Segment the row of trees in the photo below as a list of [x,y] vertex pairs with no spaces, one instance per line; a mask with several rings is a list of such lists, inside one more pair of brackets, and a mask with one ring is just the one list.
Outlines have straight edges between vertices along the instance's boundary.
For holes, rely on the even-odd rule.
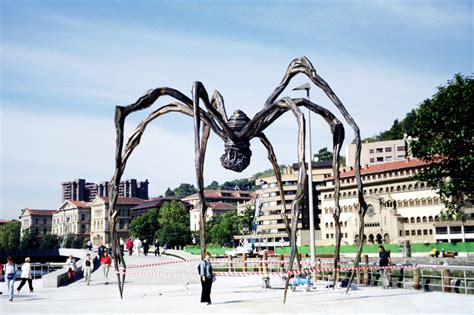
[[[151,243],[157,238],[162,246],[166,242],[171,246],[183,246],[192,243],[193,237],[199,243],[199,233],[192,234],[190,230],[190,217],[189,212],[182,202],[176,201],[165,202],[160,209],[153,209],[147,212],[146,214],[136,218],[130,223],[129,230],[131,236],[136,237]],[[220,216],[213,216],[211,220],[206,223],[206,238],[209,243],[219,245],[232,244],[234,235],[240,234],[244,231],[250,231],[253,222],[254,208],[248,206],[242,215],[237,215],[237,211],[229,211]]]
[[60,236],[53,234],[45,234],[42,238],[38,238],[32,230],[24,230],[22,235],[21,232],[21,223],[18,221],[11,221],[0,226],[0,251],[34,250],[42,250],[57,249],[62,246],[68,248],[84,248],[87,241],[83,238],[79,238],[73,234],[69,234],[65,236]]
[[190,214],[182,202],[176,201],[165,202],[160,209],[152,209],[145,214],[134,219],[129,226],[129,232],[132,237],[137,237],[150,243],[154,242],[157,238],[161,244],[167,243],[171,246],[183,246],[191,243],[192,237],[189,224],[190,220]]

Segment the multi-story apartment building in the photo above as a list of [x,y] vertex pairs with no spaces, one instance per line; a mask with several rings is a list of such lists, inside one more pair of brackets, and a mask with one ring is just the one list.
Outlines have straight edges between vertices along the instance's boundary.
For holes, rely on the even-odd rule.
[[467,201],[465,205],[462,209],[464,216],[463,220],[449,220],[434,222],[435,236],[436,242],[474,242],[474,210],[473,201]]
[[[405,160],[407,158],[412,158],[407,141],[403,139],[392,140],[372,142],[372,143],[367,142],[362,144],[360,165],[364,166],[367,165],[373,165],[390,162],[401,160]],[[346,147],[346,165],[354,167],[355,161],[356,144],[351,144]]]
[[56,210],[43,210],[26,208],[21,210],[21,214],[19,218],[21,223],[21,236],[24,230],[30,229],[36,237],[40,238],[47,234],[51,234],[52,228],[53,215],[57,214],[59,212]]
[[[254,192],[247,191],[215,190],[205,190],[204,192],[205,200],[208,206],[206,217],[208,221],[215,215],[221,215],[228,211],[236,210],[238,205],[247,202],[255,196]],[[193,207],[190,211],[190,225],[191,231],[195,231],[199,230],[199,198],[197,193],[181,199],[183,201],[189,203]]]
[[[256,204],[257,210],[257,225],[255,233],[251,233],[248,235],[236,235],[235,239],[245,241],[243,240],[254,239],[255,246],[275,246],[288,245],[289,239],[281,214],[282,208],[281,199],[275,175],[270,177],[260,178],[255,181],[258,188]],[[285,195],[285,210],[290,223],[295,219],[291,215],[291,205],[295,198],[297,190],[299,164],[296,163],[291,166],[287,166],[282,172],[282,178],[283,188]],[[299,229],[298,234],[298,245],[305,245],[309,243],[309,221],[308,200],[304,198],[302,207],[297,225]],[[320,161],[318,162],[312,162],[312,173],[313,187],[325,178],[332,175],[332,161]],[[317,230],[319,226],[318,207],[319,202],[317,194],[314,194],[313,201],[313,207],[315,212],[314,221]]]
[[[98,184],[86,182],[86,179],[75,179],[77,180],[62,183],[62,201],[69,200],[84,201],[89,202],[93,200],[98,196],[103,197],[108,197],[109,193],[108,188],[109,182],[105,181]],[[135,179],[129,179],[121,182],[118,191],[118,196],[130,198],[135,197],[143,199],[148,199],[148,187],[149,183],[148,180],[139,182]]]
[[60,236],[64,236],[68,234],[74,234],[80,238],[85,238],[89,239],[91,230],[90,231],[91,215],[91,206],[89,202],[70,200],[65,200],[53,216],[52,233]]
[[[408,159],[399,161],[363,167],[361,171],[362,180],[364,184],[364,194],[368,207],[364,225],[365,229],[363,239],[370,243],[400,243],[407,241],[418,243],[435,242],[434,231],[434,223],[439,220],[439,215],[444,206],[435,191],[425,183],[420,183],[413,179],[414,175],[427,166],[424,162],[414,159]],[[353,169],[342,170],[341,177],[340,202],[341,214],[340,222],[342,227],[342,244],[354,244],[359,237],[358,232],[360,223],[358,216],[359,203],[357,197],[357,188]],[[316,240],[317,244],[324,245],[331,245],[335,243],[335,231],[333,215],[334,207],[334,179],[332,176],[327,178],[316,187],[321,200],[321,238]]]
[[[90,204],[91,208],[90,212],[91,216],[91,225],[90,238],[95,246],[111,243],[110,234],[109,211],[109,200],[105,197],[96,197]],[[126,239],[128,236],[128,227],[131,221],[130,209],[147,201],[136,197],[129,198],[119,197],[116,206],[118,212],[116,232],[117,230],[117,236]]]

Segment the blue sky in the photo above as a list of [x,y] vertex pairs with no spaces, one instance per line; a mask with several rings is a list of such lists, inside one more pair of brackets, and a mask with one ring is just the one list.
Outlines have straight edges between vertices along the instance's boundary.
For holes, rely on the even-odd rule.
[[[360,126],[363,138],[389,128],[394,119],[400,119],[422,101],[435,93],[436,87],[452,78],[455,73],[471,74],[473,70],[473,6],[471,1],[261,1],[257,4],[249,1],[9,1],[1,0],[1,57],[0,96],[1,104],[0,191],[0,218],[15,218],[21,208],[53,209],[60,206],[61,181],[83,178],[95,182],[109,180],[113,174],[114,136],[113,115],[115,106],[133,103],[149,89],[164,86],[173,87],[189,95],[193,81],[202,81],[210,94],[216,89],[223,94],[228,114],[242,108],[250,117],[260,110],[265,100],[279,82],[292,58],[305,55],[310,59],[318,72],[331,86]],[[149,179],[152,197],[163,194],[167,187],[174,188],[182,182],[194,183],[192,119],[173,114],[156,121],[149,129],[129,162],[125,178]],[[252,142],[253,155],[251,166],[241,174],[223,170],[218,160],[224,146],[217,137],[211,136],[205,167],[205,182],[229,180],[249,176],[258,171],[269,168],[265,152],[257,141]],[[266,133],[274,144],[279,162],[289,164],[296,160],[296,124],[292,115],[285,115]],[[330,145],[330,135],[322,120],[313,117],[313,151]],[[314,87],[311,91],[311,99],[335,112],[335,108],[323,94]],[[284,94],[295,98],[303,95],[290,89],[307,81],[303,76],[297,76]],[[146,113],[138,113],[126,125],[130,133]],[[170,100],[165,98],[153,108]]]

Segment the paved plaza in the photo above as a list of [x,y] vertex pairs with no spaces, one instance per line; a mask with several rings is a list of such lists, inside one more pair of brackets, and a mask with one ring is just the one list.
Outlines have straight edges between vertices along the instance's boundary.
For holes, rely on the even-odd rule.
[[261,278],[257,276],[245,277],[219,277],[212,287],[212,296],[213,304],[209,306],[199,303],[201,290],[196,269],[197,262],[189,263],[172,263],[177,260],[172,257],[126,257],[129,266],[166,262],[170,264],[154,267],[128,269],[136,273],[128,276],[123,300],[119,298],[115,277],[111,273],[109,285],[104,284],[101,269],[93,273],[91,286],[86,286],[82,279],[66,287],[54,288],[43,288],[41,280],[34,280],[35,293],[29,293],[26,286],[20,294],[16,294],[13,302],[9,302],[6,295],[6,287],[3,282],[3,294],[0,299],[0,314],[103,314],[126,313],[130,314],[153,313],[195,314],[358,314],[474,314],[474,300],[473,295],[439,293],[397,289],[384,290],[378,287],[358,286],[347,295],[341,290],[326,289],[324,285],[317,285],[317,289],[310,292],[298,289],[294,292],[289,291],[287,302],[284,306],[282,283],[278,278],[271,278],[272,289],[261,289]]

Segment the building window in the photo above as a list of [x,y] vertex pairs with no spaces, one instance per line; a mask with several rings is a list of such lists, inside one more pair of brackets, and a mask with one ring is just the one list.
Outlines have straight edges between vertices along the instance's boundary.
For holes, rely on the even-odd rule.
[[422,231],[421,230],[417,230],[417,234],[418,236],[422,235]]
[[401,229],[399,232],[399,236],[402,237],[403,236],[403,232]]
[[392,148],[390,147],[385,147],[385,152],[392,152]]
[[411,230],[411,235],[414,236],[416,235],[416,231],[415,230]]
[[405,151],[405,146],[397,146],[397,151]]
[[376,148],[376,152],[379,153],[383,153],[383,148]]
[[374,149],[370,149],[369,152],[371,154],[375,153],[374,152]]
[[326,239],[329,239],[329,234],[326,234]]
[[377,162],[383,162],[383,157],[377,157]]
[[423,235],[428,235],[428,230],[424,229],[423,231]]
[[392,157],[390,156],[386,156],[385,159],[385,161],[389,162],[387,161],[392,161]]
[[375,159],[374,158],[370,158],[370,163],[374,163],[375,161]]

